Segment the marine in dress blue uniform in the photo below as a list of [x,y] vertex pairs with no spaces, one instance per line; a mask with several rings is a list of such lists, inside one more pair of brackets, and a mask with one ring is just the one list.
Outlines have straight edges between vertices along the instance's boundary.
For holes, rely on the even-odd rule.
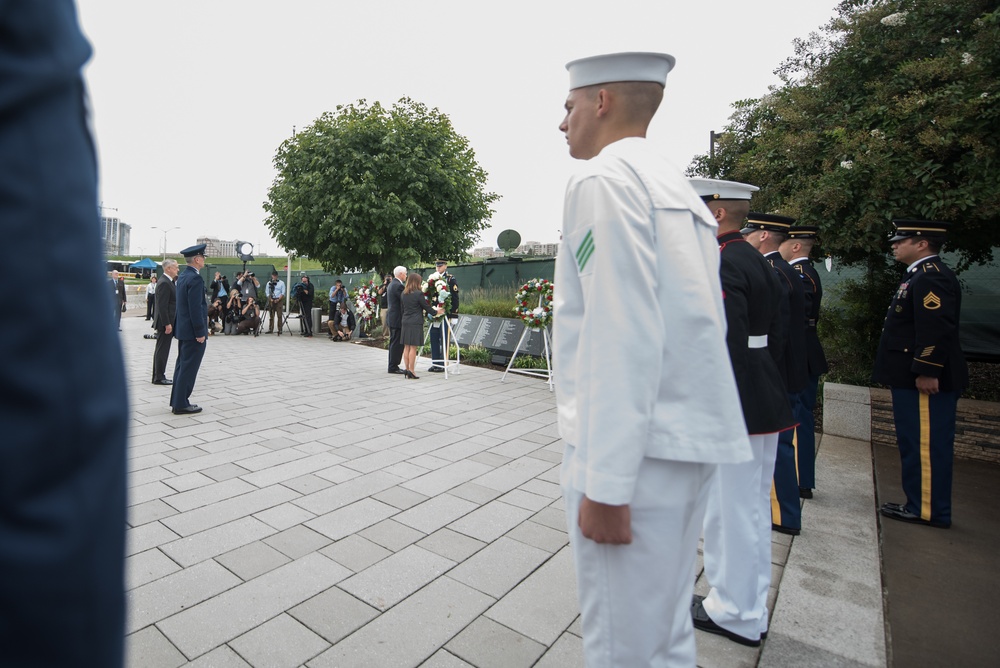
[[[746,239],[758,248],[776,272],[785,295],[782,306],[784,322],[785,344],[779,367],[784,380],[789,403],[793,416],[800,414],[801,394],[807,383],[807,368],[805,335],[806,315],[804,290],[798,274],[780,255],[778,248],[785,239],[794,219],[780,215],[750,212],[746,225],[741,231]],[[796,447],[795,430],[787,430],[780,433],[775,464],[772,494],[772,524],[775,531],[797,536],[801,529],[801,506],[796,461]]]
[[174,414],[188,414],[201,412],[202,408],[189,401],[205,351],[207,338],[207,305],[205,299],[205,284],[199,272],[204,265],[205,244],[199,244],[180,251],[187,261],[187,266],[179,275],[176,285],[176,321],[174,327],[174,338],[179,342],[170,402]]
[[951,487],[957,399],[968,383],[968,372],[959,337],[959,319],[961,307],[961,288],[953,272],[937,255],[950,225],[943,221],[893,220],[897,232],[890,239],[895,259],[908,265],[907,271],[888,309],[876,357],[873,380],[891,388],[897,441],[901,460],[902,485],[906,500],[904,504],[886,503],[879,509],[882,515],[891,519],[943,528],[951,527]]
[[[771,264],[743,238],[739,228],[749,212],[751,195],[759,188],[736,182],[697,178],[690,180],[719,225],[720,273],[727,327],[727,347],[739,394],[740,403],[753,455],[752,461],[735,464],[721,464],[708,501],[704,524],[704,572],[711,588],[707,596],[694,596],[691,613],[695,627],[749,646],[760,646],[760,636],[768,630],[767,598],[771,580],[771,490],[779,433],[793,428],[794,421],[777,363],[784,351],[782,308],[784,293]],[[720,406],[721,411],[734,411],[734,406]]]
[[[444,372],[443,364],[444,358],[443,333],[447,325],[442,319],[438,327],[431,326],[429,332],[431,351],[432,364],[428,372]],[[449,312],[446,317],[450,319],[458,316],[459,288],[455,277],[447,272],[447,261],[439,258],[436,262],[436,268],[447,285],[451,299]]]
[[17,317],[4,320],[0,333],[0,485],[0,666],[121,667],[123,659],[124,602],[125,464],[128,412],[124,367],[114,319],[107,316],[114,300],[105,274],[97,198],[97,168],[93,141],[87,128],[86,93],[80,70],[92,52],[80,30],[71,0],[0,0],[0,216],[8,249],[4,275],[9,279],[37,275],[39,267],[73,267],[73,280],[47,283],[45,298],[19,300]]
[[806,304],[806,325],[805,334],[807,373],[807,383],[800,396],[796,418],[799,423],[795,434],[799,491],[801,498],[812,498],[815,485],[815,423],[813,413],[816,405],[819,377],[828,371],[828,364],[817,332],[823,291],[820,277],[808,256],[817,238],[819,227],[802,225],[790,227],[787,240],[779,247],[782,257],[797,271],[802,282]]

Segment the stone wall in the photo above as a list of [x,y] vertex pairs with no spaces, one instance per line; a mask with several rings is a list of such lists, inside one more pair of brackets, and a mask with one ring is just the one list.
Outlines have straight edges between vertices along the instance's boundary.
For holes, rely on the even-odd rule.
[[[896,447],[896,442],[892,411],[891,394],[889,390],[859,387],[832,383],[824,383],[824,433]],[[965,399],[958,401],[955,447],[955,457],[1000,464],[1000,403]]]

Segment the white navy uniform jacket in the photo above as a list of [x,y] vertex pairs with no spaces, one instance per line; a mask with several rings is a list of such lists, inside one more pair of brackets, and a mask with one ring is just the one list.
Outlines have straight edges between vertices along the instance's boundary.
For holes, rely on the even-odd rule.
[[680,172],[643,138],[625,138],[606,147],[571,177],[566,191],[562,239],[556,264],[554,302],[554,366],[559,375],[556,392],[560,436],[575,449],[568,483],[594,501],[614,505],[630,503],[643,457],[705,463],[736,463],[750,460],[751,452],[726,344],[726,325],[720,280],[716,222]]

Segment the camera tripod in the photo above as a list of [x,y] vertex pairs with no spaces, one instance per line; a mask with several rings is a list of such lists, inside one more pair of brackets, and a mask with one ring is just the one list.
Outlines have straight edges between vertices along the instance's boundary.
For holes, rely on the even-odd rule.
[[280,313],[276,312],[273,303],[273,289],[269,285],[268,292],[268,296],[265,309],[261,313],[261,319],[254,336],[258,336],[262,331],[266,320],[270,322],[271,313],[277,313],[279,320],[278,326],[279,332],[279,336],[286,330],[291,337],[292,333],[288,326],[288,318],[290,314],[288,312]]

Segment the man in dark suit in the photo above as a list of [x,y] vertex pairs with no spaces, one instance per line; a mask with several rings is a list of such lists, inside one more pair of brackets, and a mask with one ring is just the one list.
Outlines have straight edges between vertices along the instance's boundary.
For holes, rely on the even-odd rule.
[[447,272],[447,261],[439,258],[436,262],[436,270],[447,285],[448,292],[450,296],[450,305],[448,315],[439,322],[439,326],[431,326],[429,336],[431,347],[432,366],[427,371],[432,372],[444,372],[444,361],[446,353],[444,346],[444,334],[449,324],[444,321],[457,318],[459,305],[459,288],[455,277]]
[[5,666],[73,666],[79,668],[121,668],[123,660],[124,613],[125,458],[128,418],[127,386],[119,340],[107,311],[118,307],[103,266],[94,144],[88,131],[86,93],[80,70],[91,54],[70,0],[0,2],[0,215],[7,244],[20,250],[6,257],[5,276],[33,276],[40,267],[73,266],[73,280],[47,283],[44,299],[23,299],[17,318],[5,319],[0,331],[0,348],[5,354],[0,370],[0,662]]
[[165,378],[165,371],[173,334],[173,325],[176,314],[176,299],[174,282],[179,272],[177,260],[167,259],[162,262],[163,274],[159,279],[156,288],[156,298],[154,302],[154,327],[158,333],[155,346],[153,361],[152,383],[158,385],[171,385],[173,381]]
[[205,262],[205,244],[199,244],[180,251],[187,261],[186,269],[180,275],[176,284],[176,318],[174,326],[174,336],[178,341],[178,351],[170,402],[173,414],[189,414],[201,412],[202,408],[189,402],[205,350],[207,338],[207,305],[205,299],[205,284],[200,274]]
[[[780,432],[793,429],[794,421],[776,361],[784,345],[781,316],[782,289],[772,266],[741,236],[740,229],[750,209],[750,197],[758,188],[749,184],[696,177],[690,181],[718,224],[718,238],[720,249],[720,272],[727,326],[727,346],[753,455],[749,462],[720,465],[709,496],[704,523],[704,569],[711,588],[707,596],[694,596],[691,615],[696,628],[720,635],[747,646],[759,646],[761,634],[768,629],[767,593],[771,577],[771,484]],[[736,407],[722,406],[719,410],[732,411]]]
[[[784,296],[782,303],[783,327],[785,344],[779,365],[793,416],[799,413],[801,394],[807,383],[807,373],[805,332],[806,318],[804,289],[798,274],[781,256],[778,250],[794,220],[784,216],[751,212],[748,216],[746,225],[741,231],[747,241],[761,252],[777,273]],[[796,463],[796,449],[795,430],[785,430],[779,435],[773,482],[773,492],[776,503],[772,504],[772,528],[780,533],[799,535],[801,528],[801,506]]]
[[404,347],[401,340],[402,318],[402,308],[401,299],[408,270],[402,266],[396,266],[393,272],[393,279],[387,288],[388,302],[388,312],[386,320],[390,334],[388,366],[388,374],[405,374],[404,370],[399,367],[401,361]]
[[807,373],[807,383],[800,396],[796,418],[800,425],[796,429],[797,463],[800,498],[812,498],[815,485],[815,423],[813,413],[816,405],[819,377],[828,371],[828,365],[817,331],[823,293],[821,279],[809,257],[818,235],[818,227],[802,225],[790,227],[787,238],[779,248],[781,255],[798,273],[803,285],[806,307],[806,323],[805,334]]
[[950,225],[944,221],[893,220],[897,232],[890,239],[895,260],[907,266],[907,272],[888,309],[876,358],[873,380],[891,387],[896,435],[900,455],[905,503],[884,503],[880,509],[882,515],[891,519],[949,529],[951,522],[951,494],[954,439],[958,396],[968,384],[968,369],[960,346],[959,321],[961,306],[961,289],[954,272],[937,257]]
[[111,276],[111,286],[114,297],[115,308],[114,311],[116,327],[121,331],[120,325],[121,315],[124,307],[127,301],[127,297],[124,279],[120,277],[119,273],[116,269]]

